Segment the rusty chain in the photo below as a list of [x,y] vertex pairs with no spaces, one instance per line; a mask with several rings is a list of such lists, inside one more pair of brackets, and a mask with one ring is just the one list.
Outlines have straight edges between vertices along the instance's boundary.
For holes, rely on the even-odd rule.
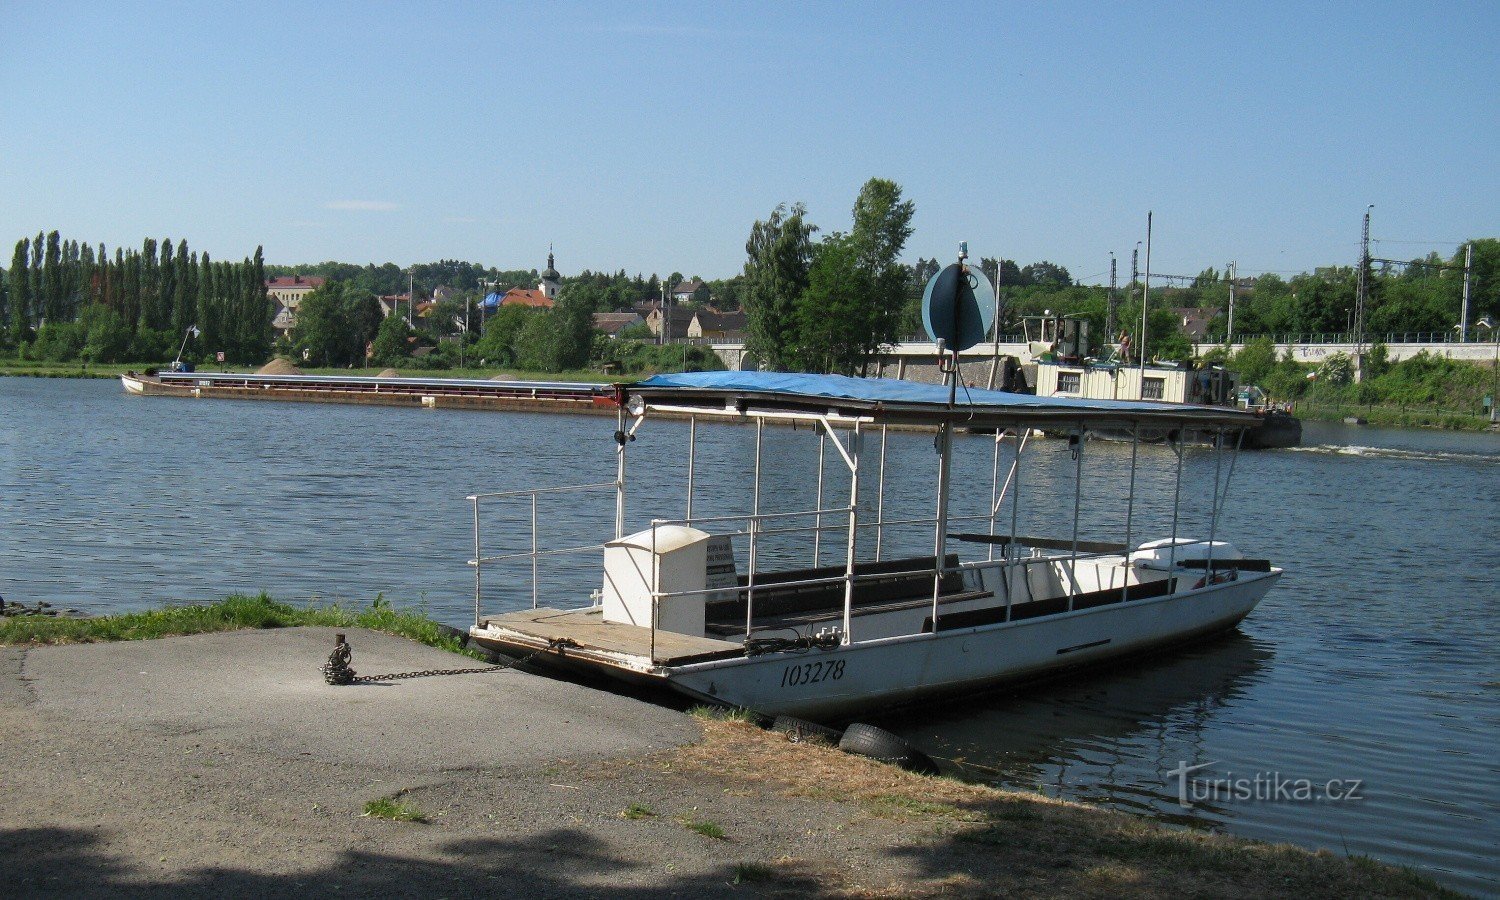
[[360,683],[371,683],[428,677],[451,675],[479,674],[506,670],[525,663],[553,647],[551,641],[548,648],[540,648],[521,658],[504,663],[479,667],[422,670],[409,672],[376,675],[358,676],[351,667],[352,647],[340,637],[327,661],[319,668],[327,684],[336,686]]

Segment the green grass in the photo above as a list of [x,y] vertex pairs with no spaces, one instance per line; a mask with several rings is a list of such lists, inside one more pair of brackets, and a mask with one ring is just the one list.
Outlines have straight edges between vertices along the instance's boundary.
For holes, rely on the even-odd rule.
[[718,840],[727,840],[726,834],[720,826],[712,821],[683,818],[680,823],[688,829],[706,837]]
[[429,820],[422,811],[413,805],[399,801],[394,797],[387,797],[367,802],[364,807],[363,817],[379,818],[394,821],[420,823],[425,823]]
[[982,821],[986,818],[982,813],[964,809],[948,803],[937,803],[920,800],[907,796],[889,794],[876,796],[863,801],[866,808],[874,815],[884,818],[902,819],[910,817],[947,819],[968,822]]
[[635,820],[654,817],[657,815],[651,808],[638,803],[633,803],[628,807],[622,811],[621,816],[626,819]]
[[[142,362],[86,364],[80,361],[54,362],[0,358],[0,375],[58,378],[115,378],[127,371],[139,372],[150,367],[162,368],[167,364]],[[243,367],[237,367],[236,371],[248,371]]]
[[737,707],[732,708],[708,705],[695,705],[687,711],[689,715],[700,720],[706,720],[736,722],[756,724],[756,715],[750,710]]
[[19,616],[0,618],[0,644],[58,644],[151,639],[169,636],[237,630],[308,626],[367,628],[405,637],[430,646],[482,659],[482,655],[463,649],[459,639],[420,611],[396,608],[380,597],[364,607],[350,607],[334,604],[297,607],[272,600],[264,593],[254,596],[236,595],[208,604],[168,606],[154,610],[86,618]]
[[1491,426],[1488,416],[1441,408],[1413,406],[1391,403],[1362,404],[1313,401],[1304,400],[1297,403],[1296,414],[1299,418],[1328,421],[1341,421],[1346,417],[1360,417],[1372,425],[1398,427],[1423,427],[1473,431],[1485,431]]

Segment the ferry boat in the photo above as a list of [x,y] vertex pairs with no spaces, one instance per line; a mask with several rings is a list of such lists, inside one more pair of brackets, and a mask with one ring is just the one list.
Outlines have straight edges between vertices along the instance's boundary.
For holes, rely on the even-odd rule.
[[[1257,415],[1255,424],[1243,431],[1240,439],[1243,449],[1268,449],[1299,446],[1303,427],[1288,408],[1269,403],[1262,390],[1252,385],[1241,385],[1238,375],[1222,366],[1152,363],[1130,363],[1124,359],[1130,346],[1112,347],[1103,358],[1088,357],[1088,323],[1079,317],[1046,315],[1023,318],[1029,356],[1035,366],[1034,389],[1037,396],[1100,399],[1133,399],[1240,408]],[[1119,431],[1101,430],[1095,436],[1114,439],[1130,439]],[[1212,432],[1189,434],[1188,439],[1199,443],[1212,439]],[[1155,431],[1144,438],[1159,443],[1165,435]]]
[[[774,714],[836,720],[858,712],[968,693],[1156,650],[1232,629],[1264,597],[1283,573],[1266,559],[1248,558],[1216,531],[1232,477],[1238,433],[1257,423],[1254,414],[1222,407],[1039,396],[872,378],[754,372],[664,374],[617,388],[616,469],[613,480],[469,496],[473,517],[474,624],[468,634],[479,645],[548,665],[665,687],[700,700]],[[1139,453],[1133,448],[1122,539],[1111,542],[1080,534],[1079,508],[1089,432],[1104,428],[1136,433],[1159,428],[1173,444],[1178,482],[1169,533],[1140,535],[1133,489]],[[764,426],[788,422],[815,427],[847,471],[848,498],[826,502],[821,464],[816,503],[807,510],[766,512],[762,504]],[[652,518],[647,529],[626,533],[627,450],[638,431],[659,414],[687,420],[686,515]],[[755,431],[755,459],[745,515],[695,515],[693,503],[697,431],[700,421],[749,423]],[[1028,477],[1026,442],[1033,429],[1072,431],[1072,454],[1057,454],[1072,471],[1075,493],[1051,536],[1018,535],[1020,483]],[[906,427],[937,429],[938,462],[932,519],[893,519],[885,513],[886,431]],[[536,526],[558,494],[591,493],[614,500],[614,533],[587,547],[543,547]],[[1181,435],[1189,430],[1215,434],[1215,472],[1207,537],[1180,536]],[[994,431],[988,515],[950,515],[955,430],[974,427]],[[593,597],[542,599],[537,565],[568,554],[603,560]],[[791,569],[766,566],[770,539],[817,542],[836,528],[840,563]],[[530,566],[530,608],[524,608],[524,577],[500,585],[513,611],[492,613],[483,608],[496,567]],[[886,531],[927,528],[931,556],[890,558]],[[499,539],[510,551],[487,554],[484,527],[503,506],[516,511]],[[879,468],[873,473],[864,445],[879,437]]]

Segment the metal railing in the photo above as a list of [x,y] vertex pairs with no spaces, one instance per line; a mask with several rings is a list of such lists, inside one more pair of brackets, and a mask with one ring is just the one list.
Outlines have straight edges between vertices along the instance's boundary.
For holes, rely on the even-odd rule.
[[[1430,332],[1365,332],[1363,342],[1367,345],[1378,343],[1389,344],[1413,344],[1492,343],[1493,339],[1488,337],[1480,338],[1472,333],[1467,341],[1455,330]],[[1303,345],[1356,344],[1360,337],[1354,332],[1334,332],[1330,333],[1236,333],[1233,337],[1231,344],[1243,344],[1251,341],[1269,338],[1274,345]],[[1199,345],[1223,344],[1224,334],[1211,334]]]
[[[544,550],[540,547],[538,497],[607,490],[613,493],[618,490],[618,482],[609,482],[496,492],[469,495],[466,499],[471,503],[473,518],[473,556],[467,563],[474,568],[475,602],[475,626],[482,623],[482,573],[484,565],[529,558],[532,608],[536,609],[539,604],[539,559],[546,557],[601,551],[605,548],[603,543]],[[530,527],[530,549],[488,556],[483,555],[481,540],[481,501],[516,501],[523,498],[529,501]]]

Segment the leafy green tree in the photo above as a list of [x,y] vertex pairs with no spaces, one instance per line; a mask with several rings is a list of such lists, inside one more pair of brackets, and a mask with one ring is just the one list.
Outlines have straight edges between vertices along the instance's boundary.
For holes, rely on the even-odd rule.
[[796,309],[798,334],[797,359],[800,368],[809,371],[830,371],[853,375],[862,369],[880,315],[871,302],[876,287],[873,279],[860,262],[860,253],[852,237],[836,234],[819,243],[809,277],[809,286],[799,298]]
[[90,362],[112,362],[122,360],[130,344],[131,334],[128,326],[117,312],[101,303],[94,303],[85,308],[81,320],[86,336],[81,355]]
[[1241,379],[1247,383],[1261,383],[1275,369],[1277,361],[1274,344],[1269,336],[1263,336],[1247,342],[1233,357],[1230,363],[1230,368],[1240,375]]
[[395,367],[410,358],[410,348],[409,337],[413,333],[401,316],[393,315],[384,318],[378,326],[372,349],[372,362],[377,365]]
[[1073,285],[1073,280],[1069,272],[1066,268],[1048,261],[1040,261],[1029,265],[1020,270],[1019,279],[1023,285],[1048,285],[1058,287],[1067,287]]
[[299,304],[296,323],[296,345],[315,366],[350,366],[364,364],[366,345],[376,334],[382,320],[378,303],[372,295],[349,282],[330,281],[307,294]]
[[789,207],[778,204],[766,221],[755,221],[746,245],[747,259],[744,269],[746,284],[744,307],[747,317],[746,351],[756,357],[764,369],[785,370],[798,358],[798,327],[797,302],[808,285],[813,253],[811,237],[817,228],[804,221],[805,207],[799,203]]
[[54,362],[64,362],[77,359],[84,346],[86,334],[81,324],[72,322],[45,322],[38,330],[36,340],[32,347],[33,358]]
[[346,364],[352,355],[352,343],[350,336],[353,329],[349,308],[345,301],[343,282],[330,281],[306,294],[298,305],[295,328],[297,349],[315,366],[329,366]]
[[503,366],[513,365],[518,357],[516,352],[518,337],[530,318],[541,313],[519,303],[501,306],[484,324],[481,338],[474,348],[474,352],[489,364]]

